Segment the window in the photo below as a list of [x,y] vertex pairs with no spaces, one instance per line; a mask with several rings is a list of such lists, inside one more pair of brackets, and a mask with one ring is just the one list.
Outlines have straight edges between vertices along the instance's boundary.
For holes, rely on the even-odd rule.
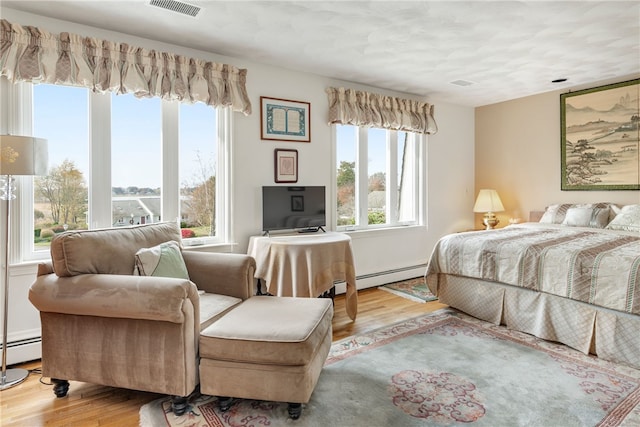
[[[15,216],[15,229],[20,224],[21,260],[41,259],[49,256],[48,248],[53,235],[64,230],[112,227],[180,220],[185,244],[225,243],[229,227],[225,216],[229,182],[227,178],[231,117],[226,108],[215,109],[202,103],[190,105],[153,98],[138,99],[131,95],[97,94],[82,88],[43,84],[35,85],[21,83],[5,85],[11,101],[1,100],[2,105],[17,104],[16,110],[31,111],[18,122],[9,123],[10,128],[32,129],[31,134],[48,139],[49,146],[49,175],[42,177],[26,177],[20,180],[20,214]],[[18,220],[25,217],[24,212],[34,212],[29,222]]]
[[180,109],[180,156],[179,171],[180,193],[180,219],[183,229],[183,237],[188,238],[208,236],[216,237],[216,181],[217,147],[216,137],[217,131],[216,110],[203,104],[181,104]]
[[422,158],[423,136],[407,132],[386,130],[377,128],[367,128],[348,125],[334,125],[336,146],[336,215],[338,229],[343,230],[369,229],[420,224],[421,188],[421,168],[425,163]]
[[48,142],[49,175],[34,178],[33,221],[33,247],[29,251],[48,251],[51,238],[55,233],[69,229],[87,229],[89,161],[88,94],[86,89],[71,87],[48,85],[34,85],[33,90],[33,136],[45,135]]
[[112,226],[137,225],[158,222],[162,219],[161,205],[162,185],[162,127],[161,100],[157,98],[147,98],[139,99],[131,94],[121,95],[111,94],[111,164]]

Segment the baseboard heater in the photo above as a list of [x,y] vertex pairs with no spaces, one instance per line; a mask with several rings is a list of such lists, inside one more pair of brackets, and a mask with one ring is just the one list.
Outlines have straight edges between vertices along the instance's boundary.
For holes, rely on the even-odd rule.
[[[417,277],[424,274],[426,270],[427,264],[416,265],[372,273],[359,275],[356,276],[356,285],[357,289],[363,289],[380,286],[385,284]],[[346,283],[343,281],[334,282],[336,293],[341,294],[346,292]],[[414,273],[409,274],[410,271],[414,271]]]
[[384,276],[396,273],[399,273],[411,270],[420,269],[426,269],[427,264],[422,264],[418,265],[405,267],[373,273],[361,275],[356,275],[356,280],[362,280],[371,278],[375,277]]
[[[7,343],[7,365],[12,365],[38,359],[41,359],[41,336],[12,341]],[[0,349],[3,347],[0,343]]]

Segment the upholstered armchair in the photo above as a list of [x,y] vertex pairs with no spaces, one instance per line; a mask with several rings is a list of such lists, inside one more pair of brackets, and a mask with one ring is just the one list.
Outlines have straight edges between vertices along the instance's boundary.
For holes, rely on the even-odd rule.
[[[174,223],[161,223],[140,226],[60,233],[51,242],[51,262],[40,264],[37,279],[30,288],[29,299],[40,312],[42,331],[42,374],[53,379],[55,396],[65,397],[71,380],[173,395],[173,411],[180,415],[186,410],[186,398],[199,384],[198,357],[199,333],[232,308],[253,294],[255,261],[248,255],[181,251],[181,229]],[[149,265],[146,248],[160,256]],[[176,244],[166,245],[173,240]]]

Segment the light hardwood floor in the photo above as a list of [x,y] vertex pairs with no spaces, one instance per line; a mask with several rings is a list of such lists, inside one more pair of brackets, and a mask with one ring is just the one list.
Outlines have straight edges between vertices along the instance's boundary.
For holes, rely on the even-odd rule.
[[[135,391],[72,381],[68,395],[63,398],[55,398],[48,378],[44,378],[36,371],[22,384],[0,392],[0,425],[5,426],[33,427],[40,426],[93,426],[134,427],[139,425],[138,411],[141,406],[161,396],[153,393]],[[358,319],[354,322],[346,315],[343,295],[338,295],[335,300],[335,313],[333,321],[333,340],[336,341],[359,333],[395,323],[446,307],[437,301],[426,303],[418,303],[375,288],[359,291]],[[18,366],[30,370],[39,369],[41,364],[39,360]]]

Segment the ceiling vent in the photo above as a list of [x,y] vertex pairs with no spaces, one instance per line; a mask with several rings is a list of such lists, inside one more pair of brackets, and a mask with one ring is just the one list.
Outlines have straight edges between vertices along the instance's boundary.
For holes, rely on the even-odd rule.
[[201,8],[197,6],[174,0],[151,0],[149,4],[154,6],[192,17],[196,17],[201,10]]

